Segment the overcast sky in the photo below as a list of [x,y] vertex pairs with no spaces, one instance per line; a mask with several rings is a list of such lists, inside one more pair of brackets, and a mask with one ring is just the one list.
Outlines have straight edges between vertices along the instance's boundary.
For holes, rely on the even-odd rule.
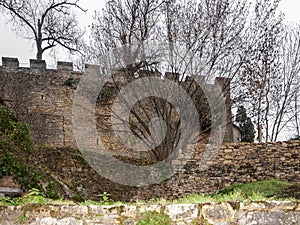
[[[17,36],[11,29],[10,24],[6,24],[5,20],[1,15],[0,18],[0,57],[14,57],[18,58],[22,66],[28,66],[30,58],[35,58],[36,52],[34,45],[34,43]],[[89,10],[86,14],[82,13],[79,15],[80,23],[84,26],[91,24],[93,14],[95,10],[100,10],[103,6],[106,0],[80,0],[80,5],[84,8]],[[296,22],[300,21],[300,0],[282,0],[280,4],[280,10],[285,13],[286,21],[291,22]],[[68,55],[62,54],[59,50],[55,50],[55,52],[49,53],[49,51],[44,53],[44,58],[46,59],[48,67],[54,67],[55,61],[70,61]]]

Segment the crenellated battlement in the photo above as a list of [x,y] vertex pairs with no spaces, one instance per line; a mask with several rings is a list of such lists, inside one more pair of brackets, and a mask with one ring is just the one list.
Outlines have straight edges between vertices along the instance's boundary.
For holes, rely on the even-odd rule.
[[2,57],[2,67],[11,69],[18,68],[19,66],[19,60],[16,58],[14,58]]
[[[40,144],[49,144],[61,146],[71,145],[76,147],[72,129],[72,112],[73,98],[78,84],[82,76],[89,74],[106,75],[113,73],[111,82],[121,86],[125,86],[134,80],[147,76],[161,76],[162,79],[166,79],[174,81],[178,81],[183,78],[177,73],[166,72],[162,75],[159,71],[151,72],[141,69],[133,74],[124,70],[112,71],[107,68],[97,65],[85,64],[85,72],[75,71],[73,63],[69,62],[58,61],[55,69],[48,69],[45,60],[39,61],[31,58],[29,67],[21,67],[18,58],[2,57],[2,66],[0,66],[0,99],[11,108],[15,110],[19,119],[30,124],[32,128],[32,134],[36,142]],[[184,88],[192,88],[195,90],[200,87],[195,80],[196,76],[190,76],[180,83]],[[215,85],[219,84],[224,91],[230,83],[230,79],[224,78],[215,78],[215,84],[208,84],[207,87],[213,90]],[[230,102],[230,94],[224,94],[225,98],[227,98],[228,110],[231,111]],[[205,76],[197,76],[197,80],[205,80]]]
[[[71,72],[78,73],[78,71],[74,70],[74,66],[72,62],[58,61],[57,60],[56,69],[47,69],[47,65],[45,60],[41,60],[31,59],[29,61],[29,67],[20,67],[19,58],[2,57],[2,66],[0,66],[0,69],[4,69],[10,72],[18,72],[23,69],[35,72],[44,72],[48,71],[48,70],[52,72],[59,71],[65,71]],[[97,71],[100,74],[106,74],[108,69],[102,68],[98,65],[89,64],[85,64],[85,72],[93,72]]]
[[[12,71],[14,70],[16,71],[25,68],[25,69],[29,69],[35,71],[35,72],[38,71],[42,72],[47,70],[46,60],[42,60],[30,59],[30,66],[28,67],[20,67],[20,64],[18,58],[16,58],[2,57],[2,66],[0,66],[0,68],[4,68],[4,69]],[[58,61],[57,64],[57,70],[68,71],[73,71],[73,63],[71,62],[64,62]]]
[[[29,67],[20,67],[19,58],[2,57],[2,66],[0,66],[0,69],[4,69],[10,72],[14,72],[14,71],[18,72],[23,69],[27,71],[38,72],[44,72],[49,71],[53,72],[58,71],[81,73],[74,70],[74,66],[72,62],[58,61],[57,60],[56,69],[47,69],[46,61],[42,60],[30,59]],[[85,67],[85,73],[96,72],[100,75],[108,73],[108,69],[104,67],[100,67],[99,65],[89,64],[85,64],[84,69]],[[217,77],[215,80],[214,85],[218,84],[222,86],[227,86],[231,83],[229,78]],[[178,80],[180,76],[180,73],[166,72],[163,77],[172,80]],[[124,78],[127,76],[126,73],[122,73],[120,69],[119,74],[116,70],[113,76],[117,78],[117,80],[125,80]],[[193,82],[195,76],[186,76],[184,82],[187,83]],[[145,76],[148,74],[146,70],[139,70],[140,76]],[[197,75],[198,80],[205,82],[205,76],[201,76]]]

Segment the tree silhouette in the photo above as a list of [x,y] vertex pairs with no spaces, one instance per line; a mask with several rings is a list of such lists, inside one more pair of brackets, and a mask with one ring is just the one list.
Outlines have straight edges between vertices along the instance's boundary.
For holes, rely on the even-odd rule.
[[244,107],[245,106],[239,106],[237,111],[236,118],[236,122],[238,123],[241,133],[241,141],[244,142],[254,142],[255,132],[254,126],[251,120],[247,115],[246,110]]
[[0,0],[0,8],[9,13],[9,18],[8,22],[14,24],[13,29],[24,38],[35,41],[37,51],[36,60],[42,60],[43,53],[47,50],[55,47],[59,45],[73,52],[78,50],[82,42],[83,33],[79,27],[76,18],[76,14],[70,10],[72,8],[76,8],[82,11],[86,11],[78,5],[78,0],[75,1],[71,0]]

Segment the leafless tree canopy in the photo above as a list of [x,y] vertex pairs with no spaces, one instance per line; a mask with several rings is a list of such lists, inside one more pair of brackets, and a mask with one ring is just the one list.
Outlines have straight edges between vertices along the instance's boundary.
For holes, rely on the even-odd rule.
[[299,101],[298,97],[299,85],[299,25],[288,25],[284,24],[284,16],[278,12],[279,0],[272,1],[257,1],[253,20],[251,20],[247,43],[247,54],[246,61],[243,65],[238,80],[242,93],[240,93],[241,101],[246,104],[252,115],[257,127],[262,126],[264,131],[264,141],[276,141],[280,138],[289,138],[293,136],[299,136],[299,124],[298,120],[299,110]]
[[78,0],[41,0],[43,1],[35,0],[0,0],[0,9],[9,14],[8,18],[8,22],[12,23],[14,29],[20,36],[34,41],[37,49],[37,59],[41,60],[44,52],[47,50],[59,45],[71,51],[78,51],[79,48],[82,42],[83,33],[80,28],[75,14],[71,9],[76,9],[82,11],[86,11],[78,5]]
[[[108,0],[103,10],[95,13],[93,22],[91,26],[91,37],[89,45],[85,45],[84,61],[99,64],[103,67],[115,66],[120,72],[125,73],[128,80],[141,76],[142,71],[148,71],[148,76],[158,76],[163,77],[166,70],[174,75],[172,79],[181,87],[187,75],[203,76],[204,84],[213,81],[215,77],[224,77],[232,79],[231,92],[232,106],[245,105],[257,127],[263,126],[265,141],[276,141],[285,130],[292,130],[292,135],[300,135],[299,75],[300,55],[299,25],[291,26],[285,24],[284,17],[278,10],[279,0],[210,0]],[[77,51],[82,45],[82,32],[78,26],[76,15],[72,10],[85,11],[78,4],[78,0],[0,0],[0,9],[9,14],[9,21],[14,25],[16,32],[25,37],[35,41],[37,49],[37,59],[41,59],[44,51],[60,45],[71,51]],[[180,119],[176,116],[175,107],[169,103],[158,98],[150,98],[143,101],[137,101],[137,105],[133,107],[130,116],[131,124],[127,125],[138,138],[147,138],[151,136],[150,122],[154,117],[163,118],[166,123],[169,140],[165,139],[159,150],[154,153],[159,160],[167,157],[178,140],[181,132]],[[209,129],[211,120],[208,107],[198,107],[200,127],[204,130]],[[185,91],[192,97],[193,101],[206,102],[200,93],[196,93],[194,85],[184,86]],[[114,87],[121,90],[122,86],[115,82]],[[145,110],[151,106],[153,110]],[[153,47],[154,42],[158,47]]]
[[[122,47],[133,43],[153,40],[169,43],[169,49],[171,57],[164,61],[168,65],[163,68],[175,73],[198,75],[204,76],[207,82],[217,76],[232,78],[231,95],[233,106],[245,105],[257,127],[263,127],[265,141],[276,141],[287,130],[292,130],[291,135],[299,135],[299,83],[299,26],[285,25],[284,16],[277,8],[281,0],[258,0],[254,1],[240,0],[200,0],[196,1],[170,0],[109,0],[102,12],[95,13],[88,59],[92,62],[102,64],[99,60],[109,49]],[[148,59],[147,63],[136,62],[135,72],[152,63]],[[157,71],[161,69],[159,62],[153,61]]]

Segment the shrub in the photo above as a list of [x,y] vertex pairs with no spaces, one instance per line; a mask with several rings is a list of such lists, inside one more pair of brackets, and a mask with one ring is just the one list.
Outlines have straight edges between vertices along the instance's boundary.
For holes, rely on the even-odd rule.
[[23,156],[29,154],[34,148],[34,144],[30,136],[29,131],[29,127],[27,124],[23,123],[17,121],[14,112],[0,105],[0,178],[4,176],[13,176],[15,180],[19,183],[23,189],[28,190],[32,188],[42,189],[40,182],[42,178],[33,168],[27,165],[25,161]]
[[32,150],[34,145],[33,141],[30,136],[29,131],[29,127],[27,124],[23,123],[17,121],[14,112],[2,106],[0,106],[0,147],[1,149],[10,147],[15,149],[19,149],[24,151],[28,153]]

